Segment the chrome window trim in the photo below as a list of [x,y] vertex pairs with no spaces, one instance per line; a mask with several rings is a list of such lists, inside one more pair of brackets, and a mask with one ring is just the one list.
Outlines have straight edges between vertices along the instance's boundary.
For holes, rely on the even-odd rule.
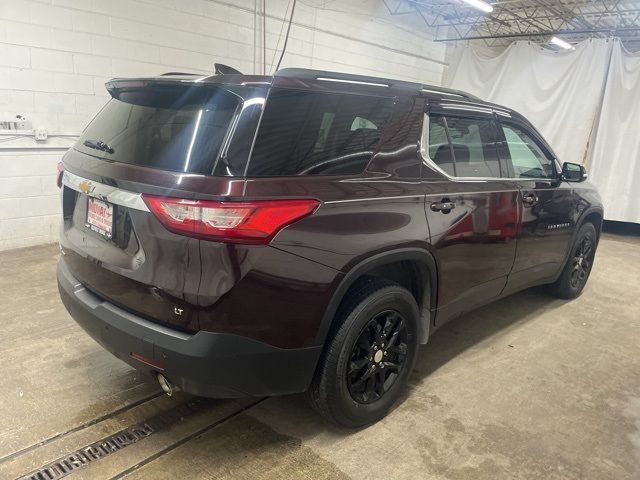
[[[429,148],[429,116],[426,112],[424,115],[420,141],[420,145],[419,151],[424,164],[435,170],[449,180],[453,181],[466,182],[510,181],[523,182],[540,181],[552,181],[555,179],[545,178],[533,178],[511,177],[461,177],[451,176],[437,165],[430,157],[428,152]],[[553,161],[557,174],[558,172],[558,162],[554,157]]]
[[445,104],[444,104],[439,105],[442,109],[463,111],[470,112],[476,112],[480,113],[493,114],[494,110],[490,108],[480,106],[470,105]]
[[146,204],[142,198],[142,194],[132,192],[84,178],[65,170],[63,174],[62,184],[69,188],[92,197],[100,199],[116,205],[124,206],[133,209],[148,212],[150,211]]
[[493,105],[489,106],[485,104],[480,103],[471,101],[464,99],[466,100],[454,100],[458,103],[450,104],[444,104],[440,105],[444,108],[453,109],[467,109],[471,111],[475,111],[470,107],[478,107],[482,109],[478,111],[500,114],[507,117],[511,117],[510,112],[506,109],[502,109]]

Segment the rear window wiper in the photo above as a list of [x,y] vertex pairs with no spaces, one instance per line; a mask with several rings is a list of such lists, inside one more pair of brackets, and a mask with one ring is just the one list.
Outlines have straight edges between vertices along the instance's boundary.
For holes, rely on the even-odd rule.
[[85,140],[83,143],[84,146],[111,154],[112,154],[116,151],[114,149],[104,142],[100,140],[96,141],[92,140]]

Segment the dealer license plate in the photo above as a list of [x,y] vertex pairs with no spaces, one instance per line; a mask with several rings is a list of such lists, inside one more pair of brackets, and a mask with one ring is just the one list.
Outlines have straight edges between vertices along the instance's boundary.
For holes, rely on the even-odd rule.
[[90,197],[88,198],[87,219],[86,225],[92,230],[108,238],[112,238],[113,228],[113,205],[103,201]]

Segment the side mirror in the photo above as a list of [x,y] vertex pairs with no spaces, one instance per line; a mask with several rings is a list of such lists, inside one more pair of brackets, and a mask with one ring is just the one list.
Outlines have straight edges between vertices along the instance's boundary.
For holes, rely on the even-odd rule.
[[582,165],[574,163],[564,162],[562,169],[562,180],[569,182],[581,182],[587,179],[587,174],[586,170]]

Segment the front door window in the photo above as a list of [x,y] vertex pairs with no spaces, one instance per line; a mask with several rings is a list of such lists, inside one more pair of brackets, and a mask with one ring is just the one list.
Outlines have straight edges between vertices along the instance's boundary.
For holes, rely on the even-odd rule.
[[553,161],[533,139],[529,134],[522,129],[514,125],[503,124],[502,127],[508,148],[515,178],[554,178],[556,173],[554,168]]

